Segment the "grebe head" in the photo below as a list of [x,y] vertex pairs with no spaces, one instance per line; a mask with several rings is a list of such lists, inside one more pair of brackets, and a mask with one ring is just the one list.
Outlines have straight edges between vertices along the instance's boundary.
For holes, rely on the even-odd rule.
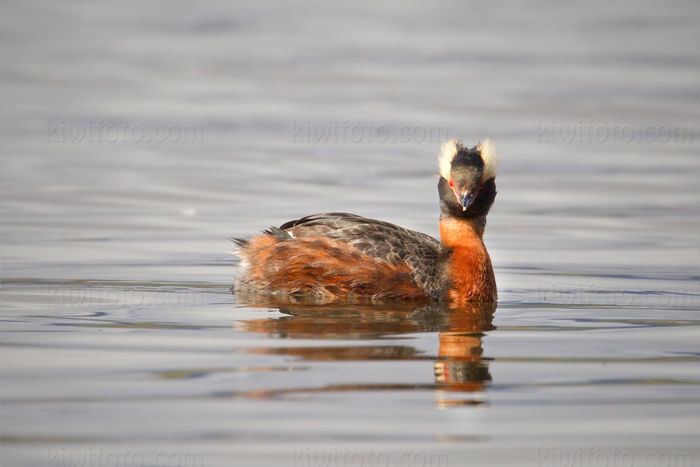
[[496,193],[495,184],[495,179],[498,162],[498,156],[491,141],[487,139],[471,149],[465,147],[458,141],[452,140],[445,143],[438,158],[441,178],[438,186],[441,200],[441,206],[443,214],[455,217],[479,217],[486,216],[495,198]]

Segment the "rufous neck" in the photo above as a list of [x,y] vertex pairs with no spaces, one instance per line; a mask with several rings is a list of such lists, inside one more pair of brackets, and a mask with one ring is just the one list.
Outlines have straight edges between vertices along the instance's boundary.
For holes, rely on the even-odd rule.
[[472,218],[459,218],[448,216],[442,216],[440,220],[440,231],[442,243],[451,248],[474,248],[476,245],[483,246],[483,238],[486,221],[484,217]]
[[464,303],[472,300],[483,302],[497,300],[497,291],[495,279],[489,255],[483,241],[485,223],[483,217],[480,222],[477,218],[458,218],[445,216],[440,221],[440,231],[443,244],[450,249],[449,262],[449,272],[452,286],[448,293],[450,301],[457,303]]

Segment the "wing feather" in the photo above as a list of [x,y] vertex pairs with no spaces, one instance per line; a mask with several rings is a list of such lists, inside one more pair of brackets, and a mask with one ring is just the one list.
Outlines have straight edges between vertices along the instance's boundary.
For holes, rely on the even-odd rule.
[[429,235],[403,228],[394,224],[347,213],[322,213],[287,222],[279,227],[296,238],[322,236],[341,241],[372,257],[392,263],[405,262],[413,272],[413,278],[419,286],[429,292],[440,288],[436,281],[444,276],[438,269],[440,256],[445,253],[445,247],[437,240]]

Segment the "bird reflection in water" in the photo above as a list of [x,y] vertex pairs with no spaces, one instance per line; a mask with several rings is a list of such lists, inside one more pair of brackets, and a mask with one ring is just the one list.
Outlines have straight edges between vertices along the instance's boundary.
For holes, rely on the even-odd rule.
[[[239,329],[246,332],[265,333],[279,338],[300,339],[334,339],[333,346],[316,346],[248,349],[251,353],[295,356],[308,361],[416,360],[434,360],[434,385],[378,384],[344,384],[303,391],[330,391],[436,389],[438,394],[437,405],[441,407],[481,404],[480,399],[469,399],[450,396],[483,391],[491,379],[487,361],[483,358],[482,339],[485,332],[496,328],[491,324],[497,302],[471,303],[457,307],[443,302],[421,303],[400,302],[378,305],[308,305],[300,304],[259,302],[245,304],[254,307],[274,308],[286,316],[269,319],[257,319],[239,322]],[[337,345],[337,340],[371,340],[418,332],[438,332],[439,348],[437,357],[429,357],[410,345]]]

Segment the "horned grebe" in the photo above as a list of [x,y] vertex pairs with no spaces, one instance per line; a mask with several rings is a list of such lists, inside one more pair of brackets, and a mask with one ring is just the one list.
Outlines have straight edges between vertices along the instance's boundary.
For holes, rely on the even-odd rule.
[[486,218],[496,196],[495,180],[498,158],[492,142],[487,140],[470,149],[453,140],[443,144],[438,160],[441,177],[438,184],[441,213],[439,227],[442,242],[427,235],[381,221],[346,213],[315,214],[274,227],[251,239],[232,239],[238,247],[237,255],[241,258],[240,273],[233,286],[234,294],[275,298],[300,297],[324,303],[408,299],[441,300],[457,303],[472,301],[496,301],[497,289],[490,258],[483,241]]

